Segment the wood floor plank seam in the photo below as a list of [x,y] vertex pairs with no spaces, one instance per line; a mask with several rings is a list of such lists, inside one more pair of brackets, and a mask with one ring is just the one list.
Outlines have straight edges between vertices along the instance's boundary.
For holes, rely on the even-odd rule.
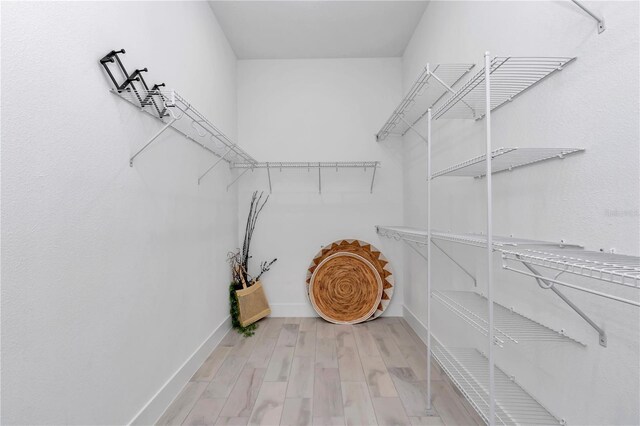
[[264,318],[254,336],[247,338],[231,330],[211,353],[159,419],[157,424],[195,426],[233,424],[237,425],[258,424],[291,426],[324,425],[362,426],[367,425],[481,425],[481,418],[432,360],[433,416],[426,416],[426,367],[421,364],[427,361],[425,345],[404,319],[397,317],[381,317],[370,323],[355,325],[334,325],[317,318]]

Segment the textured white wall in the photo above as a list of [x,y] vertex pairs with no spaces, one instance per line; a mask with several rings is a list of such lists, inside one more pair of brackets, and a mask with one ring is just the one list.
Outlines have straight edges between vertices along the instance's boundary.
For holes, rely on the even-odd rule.
[[2,2],[2,424],[124,424],[133,417],[228,316],[226,252],[237,245],[237,193],[224,191],[230,172],[223,166],[198,186],[196,177],[213,161],[213,157],[168,130],[129,168],[128,159],[161,125],[108,92],[110,85],[97,60],[112,49],[127,48],[123,60],[130,69],[148,66],[147,80],[176,88],[232,137],[236,135],[236,60],[208,5],[203,2],[15,2]]
[[[577,61],[493,114],[493,147],[584,147],[586,153],[494,176],[494,229],[496,234],[579,243],[592,250],[616,248],[616,252],[639,255],[639,127],[638,2],[593,2],[588,5],[606,16],[607,31],[598,36],[594,21],[569,2],[431,2],[428,7],[403,57],[404,88],[408,88],[425,63],[470,62],[481,64],[484,51],[497,55],[530,56],[578,56]],[[639,309],[567,289],[566,293],[608,332],[608,348],[598,346],[596,332],[552,294],[539,288],[533,280],[501,269],[499,258],[494,259],[496,300],[587,343],[586,348],[568,344],[532,343],[496,350],[497,364],[511,374],[555,414],[573,424],[637,424],[639,420]],[[433,183],[432,228],[465,232],[485,231],[485,180],[442,178]],[[471,122],[440,120],[433,125],[433,171],[483,153],[485,121]],[[425,227],[425,145],[413,135],[404,137],[404,224]],[[486,339],[434,302],[434,331],[438,337],[454,345],[478,345],[486,350]],[[424,261],[407,250],[405,264],[405,304],[425,322]],[[470,281],[434,249],[435,288],[471,289]],[[485,251],[442,243],[453,255],[476,274],[483,288]],[[639,293],[592,280],[581,280],[566,274],[566,280],[637,299]]]
[[[322,194],[318,194],[318,170],[272,170],[273,193],[256,229],[252,247],[255,263],[275,257],[279,259],[270,272],[264,276],[265,287],[275,315],[314,315],[305,292],[306,271],[313,257],[323,245],[342,238],[354,238],[364,240],[382,248],[373,226],[382,223],[397,223],[402,220],[402,154],[400,145],[387,146],[376,144],[374,134],[401,97],[401,66],[399,58],[386,59],[270,60],[238,61],[238,132],[244,146],[261,161],[343,161],[380,160],[383,166],[377,171],[373,195],[369,193],[372,171],[352,170],[326,170],[322,172]],[[243,235],[250,194],[254,190],[269,190],[266,170],[245,174],[240,181],[239,202],[240,239]],[[395,249],[391,247],[383,252],[392,262],[398,283],[394,297],[387,314],[400,315],[402,302],[401,256],[395,256]]]

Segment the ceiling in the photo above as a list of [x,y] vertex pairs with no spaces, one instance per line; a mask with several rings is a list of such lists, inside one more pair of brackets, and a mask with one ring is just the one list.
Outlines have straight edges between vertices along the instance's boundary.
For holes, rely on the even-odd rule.
[[344,58],[383,57],[398,57],[402,55],[427,5],[428,1],[208,1],[239,60],[240,59]]

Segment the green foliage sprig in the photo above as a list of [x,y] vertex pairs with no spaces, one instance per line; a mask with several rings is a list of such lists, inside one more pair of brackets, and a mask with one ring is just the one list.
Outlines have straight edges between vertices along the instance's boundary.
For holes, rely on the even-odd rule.
[[232,282],[229,287],[230,313],[232,321],[232,327],[239,333],[247,337],[254,335],[256,330],[258,326],[256,322],[245,327],[240,324],[239,316],[240,316],[238,301],[236,293],[236,289],[240,283]]
[[256,190],[252,195],[250,207],[245,230],[245,236],[243,242],[242,250],[238,249],[234,252],[228,253],[228,262],[230,263],[232,271],[232,281],[229,288],[230,298],[230,311],[233,328],[246,337],[253,335],[258,326],[257,323],[242,327],[239,320],[239,309],[236,291],[243,288],[243,282],[249,287],[258,281],[265,272],[269,271],[271,267],[277,260],[265,261],[260,264],[260,272],[254,277],[249,274],[250,244],[258,217],[268,200],[268,195],[263,200],[263,193],[258,194]]

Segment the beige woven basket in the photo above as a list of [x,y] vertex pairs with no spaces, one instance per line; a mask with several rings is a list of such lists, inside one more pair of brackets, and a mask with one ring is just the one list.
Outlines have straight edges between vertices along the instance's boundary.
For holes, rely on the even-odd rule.
[[243,278],[242,283],[244,288],[235,292],[238,300],[239,314],[239,318],[240,324],[244,327],[253,323],[269,315],[271,312],[265,292],[260,281],[255,281],[251,286],[247,286]]
[[380,303],[383,292],[383,283],[374,265],[363,257],[349,252],[339,252],[326,257],[315,269],[311,277],[309,287],[309,298],[314,308],[323,319],[338,324],[355,324],[366,320],[373,315]]

